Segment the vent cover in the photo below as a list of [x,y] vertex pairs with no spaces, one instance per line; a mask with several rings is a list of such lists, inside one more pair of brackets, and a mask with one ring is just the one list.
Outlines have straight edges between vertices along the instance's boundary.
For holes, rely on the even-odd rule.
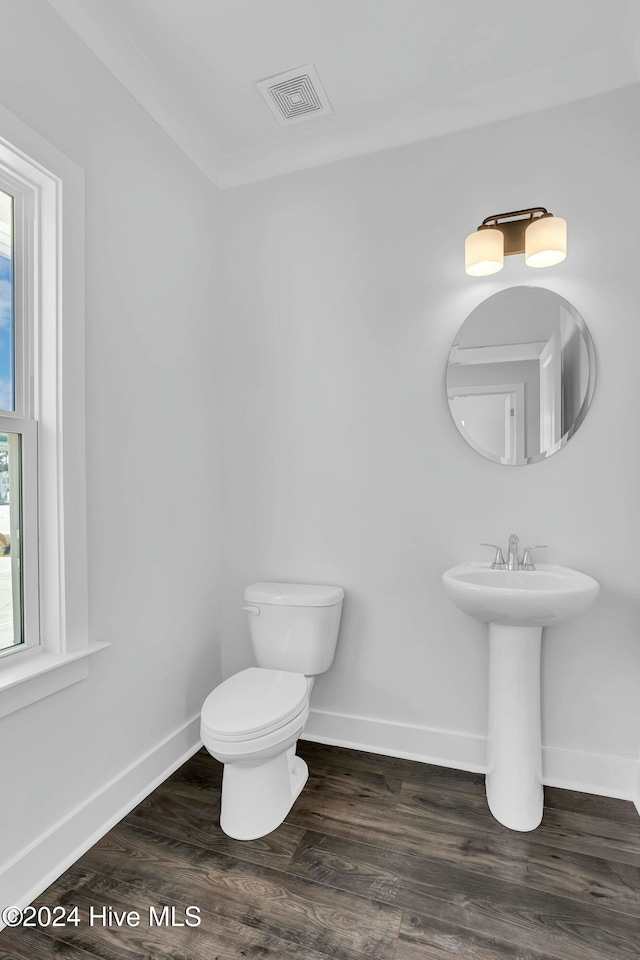
[[289,125],[333,112],[314,65],[310,64],[260,81],[256,85],[277,120],[283,125]]

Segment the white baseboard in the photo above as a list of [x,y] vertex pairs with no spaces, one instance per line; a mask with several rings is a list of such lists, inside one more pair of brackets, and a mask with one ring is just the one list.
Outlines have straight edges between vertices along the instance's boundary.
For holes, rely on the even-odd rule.
[[[470,734],[316,710],[312,710],[301,739],[475,772],[486,772],[486,737]],[[632,759],[592,754],[550,747],[543,747],[543,784],[604,796],[635,801],[640,814],[640,764]]]
[[357,716],[345,715],[312,709],[302,735],[302,739],[412,760],[474,772],[485,772],[486,737]]
[[629,758],[600,755],[550,747],[543,747],[543,781],[545,785],[557,787],[609,797],[632,801],[636,799],[636,761]]
[[200,716],[198,715],[171,734],[107,783],[24,849],[17,856],[0,868],[0,906],[15,905],[21,908],[29,904],[118,822],[201,747],[200,732]]

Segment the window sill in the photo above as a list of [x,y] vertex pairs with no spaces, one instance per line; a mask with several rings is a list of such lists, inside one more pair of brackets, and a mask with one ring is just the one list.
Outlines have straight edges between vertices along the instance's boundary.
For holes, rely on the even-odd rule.
[[73,653],[59,654],[40,652],[30,656],[21,656],[18,663],[9,665],[5,663],[0,666],[0,718],[14,712],[87,677],[89,673],[88,657],[108,647],[109,643],[91,642],[83,649]]

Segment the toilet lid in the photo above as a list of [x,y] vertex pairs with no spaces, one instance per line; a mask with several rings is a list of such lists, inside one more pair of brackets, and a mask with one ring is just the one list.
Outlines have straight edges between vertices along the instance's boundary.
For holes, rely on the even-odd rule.
[[293,583],[267,582],[258,582],[246,587],[244,593],[244,599],[250,603],[271,604],[277,604],[289,606],[299,606],[318,607],[331,606],[341,602],[344,597],[344,591],[342,587]]
[[266,733],[283,725],[303,710],[307,699],[308,685],[304,674],[261,668],[251,667],[234,675],[215,688],[205,701],[201,713],[202,726],[205,731],[222,739],[239,739]]

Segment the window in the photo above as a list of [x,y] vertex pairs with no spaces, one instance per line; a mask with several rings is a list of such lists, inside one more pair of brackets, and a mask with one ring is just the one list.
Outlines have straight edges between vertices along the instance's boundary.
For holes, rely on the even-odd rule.
[[37,423],[34,418],[36,377],[33,368],[32,312],[28,292],[32,284],[29,267],[31,259],[27,247],[28,237],[34,233],[26,228],[33,215],[28,199],[6,171],[0,173],[0,658],[40,645],[37,516]]
[[89,641],[87,625],[85,452],[84,431],[83,174],[76,165],[5,110],[0,107],[0,717],[78,681],[88,674],[88,655],[107,646]]

